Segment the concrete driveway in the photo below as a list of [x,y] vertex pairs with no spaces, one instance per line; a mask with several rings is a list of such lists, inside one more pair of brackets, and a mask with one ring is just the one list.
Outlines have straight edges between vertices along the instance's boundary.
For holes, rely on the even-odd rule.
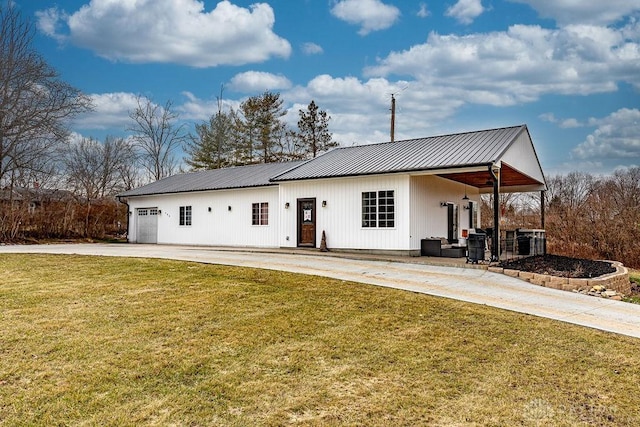
[[399,289],[485,305],[547,318],[630,336],[640,338],[640,305],[605,299],[535,286],[521,280],[481,269],[435,266],[422,263],[370,259],[352,259],[347,256],[327,256],[312,252],[290,253],[292,251],[212,248],[206,247],[122,244],[54,244],[50,245],[14,245],[0,246],[0,253],[31,253],[92,255],[159,258],[268,269],[315,275]]

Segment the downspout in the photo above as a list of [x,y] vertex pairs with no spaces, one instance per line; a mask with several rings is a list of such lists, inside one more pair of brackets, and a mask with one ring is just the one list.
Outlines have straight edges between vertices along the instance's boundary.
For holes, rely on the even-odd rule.
[[[545,230],[545,205],[546,191],[544,190],[543,189],[540,193],[541,219],[541,229]],[[546,244],[546,233],[543,242],[543,255],[546,255],[547,251]]]
[[130,215],[131,216],[130,208],[129,204],[125,201],[119,196],[117,196],[118,201],[123,204],[127,206],[126,223],[126,229],[127,243],[130,243],[129,238]]
[[500,212],[499,199],[499,178],[494,171],[492,166],[489,166],[489,173],[491,174],[493,181],[493,200],[494,222],[491,253],[491,261],[499,261],[499,238],[500,234],[499,225],[499,216]]

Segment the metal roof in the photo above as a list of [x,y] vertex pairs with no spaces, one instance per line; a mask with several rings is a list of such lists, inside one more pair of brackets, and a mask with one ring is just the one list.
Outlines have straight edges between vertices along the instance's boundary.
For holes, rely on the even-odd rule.
[[233,167],[174,175],[135,189],[119,194],[118,197],[129,197],[162,194],[201,191],[244,188],[277,185],[269,179],[303,163],[299,161],[272,163]]
[[273,182],[295,180],[405,172],[494,164],[498,160],[523,131],[527,131],[525,125],[518,126],[423,138],[367,145],[338,148],[300,165],[273,178]]

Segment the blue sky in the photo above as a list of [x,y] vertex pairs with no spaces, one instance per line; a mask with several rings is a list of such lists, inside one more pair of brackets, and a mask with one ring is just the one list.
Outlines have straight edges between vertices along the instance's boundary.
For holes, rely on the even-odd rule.
[[307,106],[312,99],[331,116],[330,129],[339,143],[347,145],[389,141],[391,93],[397,98],[396,140],[527,123],[546,175],[582,170],[596,174],[613,172],[618,167],[640,166],[640,2],[636,0],[581,1],[571,0],[457,0],[442,1],[342,0],[201,1],[193,0],[13,0],[25,16],[37,24],[35,47],[66,81],[93,97],[95,112],[76,119],[71,128],[78,135],[102,138],[108,134],[124,137],[136,96],[143,95],[162,105],[169,99],[184,122],[199,123],[214,113],[222,84],[225,107],[236,108],[242,100],[268,90],[280,93],[289,112],[286,120],[295,128],[299,109]]

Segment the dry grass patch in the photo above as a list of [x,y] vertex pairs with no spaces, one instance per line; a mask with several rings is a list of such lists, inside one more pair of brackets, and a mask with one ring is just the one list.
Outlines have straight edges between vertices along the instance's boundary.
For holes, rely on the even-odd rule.
[[640,412],[637,400],[640,377],[639,340],[490,308],[401,291],[322,278],[269,271],[158,260],[38,255],[0,255],[0,425],[547,425],[640,425]]

